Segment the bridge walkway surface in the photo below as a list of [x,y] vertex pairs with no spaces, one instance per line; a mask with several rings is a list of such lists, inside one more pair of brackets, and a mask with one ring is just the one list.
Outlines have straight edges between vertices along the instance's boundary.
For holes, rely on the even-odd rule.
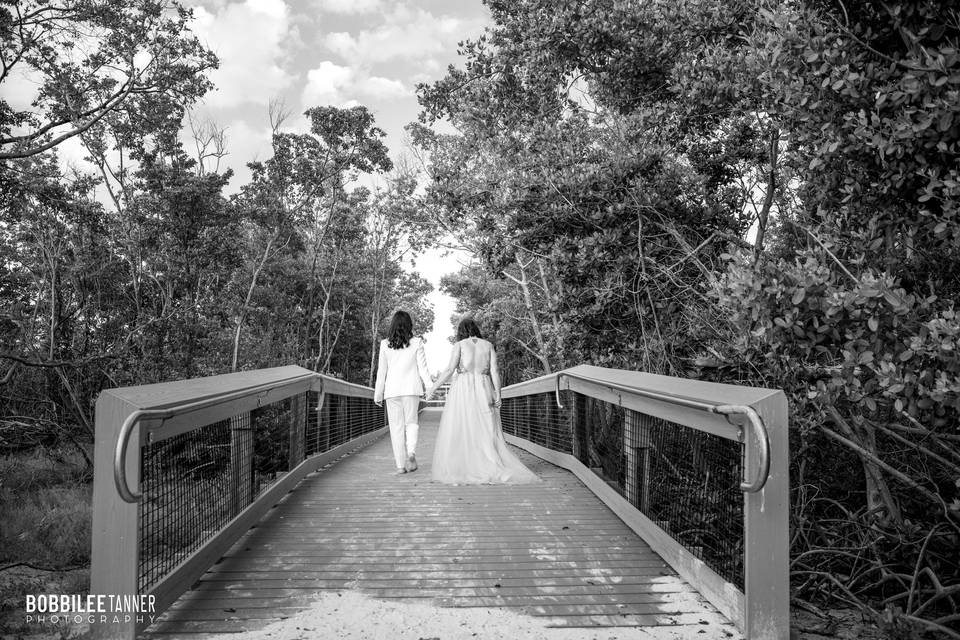
[[[319,598],[335,593],[358,592],[377,600],[445,607],[504,609],[535,618],[546,627],[605,628],[614,627],[669,628],[680,638],[742,638],[737,628],[673,570],[648,545],[573,474],[518,448],[513,449],[544,482],[528,485],[449,486],[430,481],[431,461],[440,412],[429,408],[422,413],[418,472],[396,476],[388,436],[311,474],[272,509],[142,634],[147,638],[199,637],[211,634],[269,632],[270,628],[310,610]],[[315,630],[322,631],[327,621],[317,618]],[[617,637],[609,628],[603,637]]]

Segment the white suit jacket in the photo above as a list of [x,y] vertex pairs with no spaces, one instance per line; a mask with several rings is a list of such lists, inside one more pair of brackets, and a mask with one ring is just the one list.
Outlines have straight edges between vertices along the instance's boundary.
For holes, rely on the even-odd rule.
[[429,374],[422,340],[414,336],[406,348],[398,349],[389,348],[387,339],[380,342],[379,360],[374,399],[379,402],[386,398],[409,395],[421,396],[432,383]]

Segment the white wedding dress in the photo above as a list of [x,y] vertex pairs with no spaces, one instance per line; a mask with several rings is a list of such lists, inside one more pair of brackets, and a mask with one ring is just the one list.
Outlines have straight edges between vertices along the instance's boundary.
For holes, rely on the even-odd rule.
[[436,481],[451,484],[517,484],[535,482],[541,480],[511,452],[503,436],[498,408],[494,406],[495,397],[491,373],[499,380],[495,352],[488,341],[477,338],[468,338],[455,344],[450,363],[436,383],[441,385],[455,370],[456,374],[450,386],[440,422],[432,465],[432,478]]

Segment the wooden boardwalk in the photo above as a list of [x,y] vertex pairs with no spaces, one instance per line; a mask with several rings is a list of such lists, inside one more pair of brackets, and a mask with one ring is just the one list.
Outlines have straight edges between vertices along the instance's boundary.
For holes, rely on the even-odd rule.
[[146,632],[153,637],[252,631],[307,608],[321,592],[355,590],[376,598],[425,602],[448,607],[501,607],[544,618],[545,626],[580,627],[673,626],[684,637],[703,637],[704,629],[739,637],[738,630],[678,576],[631,530],[569,472],[521,451],[521,457],[544,481],[528,486],[449,486],[430,482],[430,466],[438,412],[430,409],[423,414],[417,472],[396,477],[388,437],[308,477],[217,563]]

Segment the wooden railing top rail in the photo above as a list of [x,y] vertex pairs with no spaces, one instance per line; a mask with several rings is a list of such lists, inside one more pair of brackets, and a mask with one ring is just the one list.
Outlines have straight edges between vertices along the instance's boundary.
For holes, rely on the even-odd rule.
[[772,395],[783,394],[780,390],[757,387],[751,387],[680,378],[629,370],[600,367],[589,365],[579,365],[502,388],[503,398],[554,391],[556,376],[568,373],[579,378],[588,378],[600,384],[608,383],[643,390],[657,392],[670,396],[714,404],[740,404],[753,405]]
[[308,375],[323,381],[323,387],[330,391],[345,395],[372,396],[373,390],[369,387],[351,383],[318,373],[296,365],[278,367],[181,380],[126,387],[106,389],[102,392],[126,402],[132,411],[138,409],[161,409],[192,402],[272,384],[282,385],[297,377]]
[[[771,400],[787,403],[783,392],[778,390],[683,379],[649,373],[599,367],[588,365],[580,365],[506,387],[502,391],[502,397],[507,398],[543,393],[552,393],[565,389],[582,393],[731,440],[745,441],[744,426],[755,432],[763,451],[767,450],[762,422],[755,412],[761,405]],[[750,484],[753,490],[759,489],[763,482],[758,480]],[[765,467],[762,476],[767,476]]]

